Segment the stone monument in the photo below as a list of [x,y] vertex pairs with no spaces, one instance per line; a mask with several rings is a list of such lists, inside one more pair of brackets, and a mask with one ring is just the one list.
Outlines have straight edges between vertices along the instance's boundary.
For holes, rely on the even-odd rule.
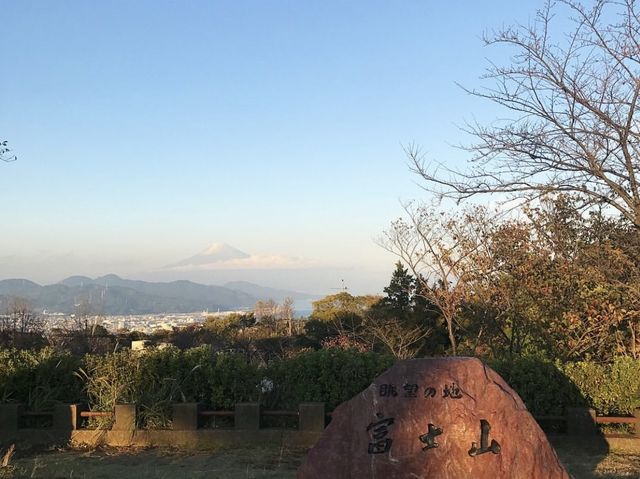
[[455,358],[435,358],[400,361],[380,376],[363,392],[336,408],[331,422],[298,471],[298,479],[342,478],[483,479],[570,479],[544,434],[519,397],[500,376],[476,358]]

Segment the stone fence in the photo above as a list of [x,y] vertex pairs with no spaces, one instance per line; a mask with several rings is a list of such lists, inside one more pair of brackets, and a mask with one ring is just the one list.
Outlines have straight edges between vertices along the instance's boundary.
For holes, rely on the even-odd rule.
[[[50,411],[26,412],[21,404],[0,404],[0,444],[9,442],[22,441],[32,444],[65,444],[98,446],[103,445],[123,447],[174,446],[189,448],[208,448],[222,446],[258,446],[268,444],[284,445],[290,447],[311,447],[317,440],[324,429],[326,416],[324,403],[301,403],[297,411],[276,411],[262,410],[258,403],[239,403],[233,411],[203,411],[198,403],[177,403],[172,405],[171,429],[138,429],[136,404],[117,404],[112,412],[87,411],[81,404],[58,404]],[[297,418],[297,428],[262,428],[265,417],[280,417]],[[224,428],[204,428],[200,427],[207,417],[229,417],[234,423]],[[111,425],[110,430],[85,427],[86,420],[93,417],[107,417]],[[34,427],[27,424],[32,417],[40,418],[47,426]]]

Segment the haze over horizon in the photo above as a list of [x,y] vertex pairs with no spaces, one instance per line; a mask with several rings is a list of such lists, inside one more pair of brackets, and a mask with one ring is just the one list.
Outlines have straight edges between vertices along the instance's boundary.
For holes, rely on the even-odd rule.
[[[240,279],[270,286],[328,294],[340,288],[342,278],[354,294],[379,293],[388,282],[396,259],[372,241],[402,212],[401,201],[426,198],[416,176],[409,172],[402,146],[415,142],[423,146],[427,158],[455,167],[468,159],[465,153],[451,146],[465,140],[458,126],[466,120],[495,118],[495,110],[456,87],[456,81],[473,89],[487,66],[486,55],[497,61],[501,51],[486,52],[479,37],[486,31],[508,22],[529,22],[539,1],[438,4],[426,2],[267,2],[235,1],[174,3],[145,0],[137,2],[4,2],[0,43],[4,73],[0,78],[0,140],[6,139],[19,160],[0,166],[3,233],[0,237],[0,278],[25,278],[41,283],[54,283],[74,274],[93,277],[114,273],[126,278],[154,280],[190,279],[211,285]],[[216,242],[224,242],[247,255],[212,269],[180,264]]]
[[[388,280],[389,271],[369,272],[343,265],[326,266],[304,258],[274,255],[264,256],[248,254],[225,243],[213,243],[198,254],[167,265],[158,265],[147,270],[131,271],[124,274],[95,265],[92,269],[90,264],[86,271],[78,271],[62,264],[51,264],[43,269],[43,265],[47,266],[47,261],[55,261],[55,258],[41,258],[31,263],[26,261],[18,262],[13,268],[5,257],[1,279],[26,279],[43,285],[58,283],[72,276],[85,276],[93,278],[114,274],[130,279],[160,282],[186,280],[209,285],[223,285],[228,282],[243,281],[259,284],[263,286],[287,289],[313,294],[331,294],[346,286],[353,294],[375,294],[380,292]],[[63,261],[69,257],[59,259]]]

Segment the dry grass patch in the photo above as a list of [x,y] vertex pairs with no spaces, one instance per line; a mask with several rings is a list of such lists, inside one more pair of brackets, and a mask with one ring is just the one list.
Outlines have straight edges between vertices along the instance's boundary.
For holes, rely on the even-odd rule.
[[299,450],[295,451],[279,448],[229,449],[203,452],[189,452],[166,449],[127,449],[101,448],[87,451],[67,450],[39,453],[20,458],[16,462],[18,470],[9,478],[16,479],[25,477],[37,479],[74,479],[78,478],[105,479],[109,478],[164,479],[209,478],[250,479],[258,478],[273,479],[293,478],[305,452]]
[[[172,449],[158,449],[104,448],[85,450],[23,451],[19,449],[11,462],[11,468],[0,469],[0,479],[19,479],[23,478],[44,479],[106,479],[110,478],[161,479],[219,478],[230,479],[293,479],[305,455],[305,450],[273,447],[238,449],[221,449],[213,451],[188,451]],[[613,445],[611,449],[603,442],[575,443],[562,438],[552,440],[561,459],[575,479],[640,479],[640,441],[628,441]]]
[[640,479],[640,440],[611,440],[608,445],[604,440],[596,438],[589,441],[570,441],[565,438],[554,438],[553,444],[561,460],[575,479],[626,479],[633,478]]

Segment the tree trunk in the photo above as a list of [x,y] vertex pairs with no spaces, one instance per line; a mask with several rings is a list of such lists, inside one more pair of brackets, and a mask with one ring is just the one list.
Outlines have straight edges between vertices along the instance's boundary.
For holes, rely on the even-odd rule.
[[453,356],[457,356],[457,350],[455,338],[453,330],[453,318],[446,317],[446,318],[448,333],[449,338],[452,350],[452,354]]

